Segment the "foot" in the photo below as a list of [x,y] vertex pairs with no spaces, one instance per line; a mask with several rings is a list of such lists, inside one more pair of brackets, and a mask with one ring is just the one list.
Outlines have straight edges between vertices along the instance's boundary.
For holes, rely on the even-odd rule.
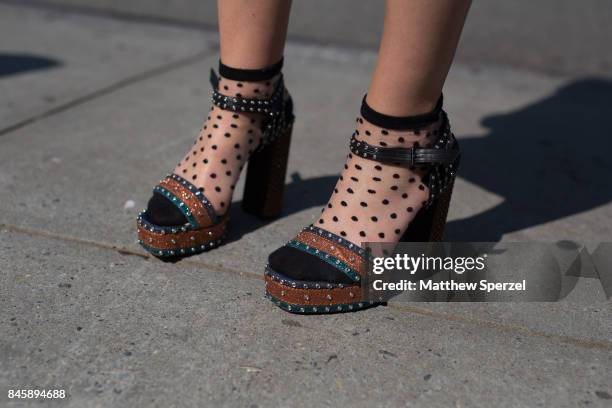
[[[173,173],[190,182],[204,194],[212,206],[216,214],[222,215],[228,211],[234,189],[244,165],[252,154],[262,142],[263,131],[267,118],[263,113],[235,112],[222,109],[214,105],[210,110],[197,138],[192,147],[174,169]],[[279,74],[269,79],[261,81],[237,81],[221,77],[219,81],[219,94],[254,99],[269,99],[280,79]],[[183,225],[186,221],[182,213],[162,195],[155,193],[149,202],[147,212],[152,223],[159,225]]]
[[[363,158],[349,153],[331,198],[314,224],[359,245],[363,242],[398,242],[417,213],[425,204],[429,196],[429,190],[423,181],[427,169],[414,166],[405,166],[379,162]],[[354,135],[355,139],[376,146],[394,148],[431,147],[437,138],[439,129],[439,120],[418,130],[389,130],[373,124],[359,116]]]
[[[430,204],[452,185],[459,156],[458,146],[450,131],[441,98],[435,110],[427,114],[411,117],[392,117],[373,111],[364,101],[350,145],[350,152],[331,198],[314,224],[305,228],[284,246],[273,252],[269,257],[265,275],[266,295],[277,305],[287,311],[297,313],[316,313],[349,312],[369,307],[379,301],[370,298],[362,284],[368,265],[368,254],[363,243],[398,242],[408,227],[414,220],[419,210]],[[435,224],[428,227],[432,232],[439,230],[440,215]]]
[[[446,115],[441,112],[441,98],[436,109],[428,114],[403,118],[390,117],[373,111],[365,102],[351,141],[351,151],[348,155],[341,174],[330,199],[313,225],[300,234],[285,246],[272,253],[269,258],[269,270],[283,277],[302,282],[321,282],[350,285],[359,280],[354,276],[364,272],[357,262],[352,269],[349,265],[357,258],[362,258],[358,250],[356,256],[339,253],[339,248],[343,246],[351,250],[364,248],[364,242],[398,242],[421,209],[429,203],[432,187],[435,194],[446,188],[454,170],[458,149],[449,130]],[[323,240],[311,234],[318,234]]]

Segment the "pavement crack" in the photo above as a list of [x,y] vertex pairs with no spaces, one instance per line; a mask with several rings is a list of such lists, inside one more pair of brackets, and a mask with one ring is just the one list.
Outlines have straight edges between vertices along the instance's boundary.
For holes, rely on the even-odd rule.
[[144,254],[131,252],[121,248],[118,248],[117,251],[120,255],[130,256],[134,256],[139,257],[146,260],[150,259],[150,257]]
[[453,314],[442,313],[419,307],[395,303],[389,303],[388,307],[442,320],[451,321],[459,323],[475,325],[482,327],[486,327],[504,332],[508,332],[519,333],[527,337],[536,338],[541,338],[575,346],[587,349],[596,349],[608,351],[612,351],[612,342],[601,340],[594,340],[554,334],[528,328],[523,326],[497,322],[483,319],[479,319]]
[[[612,342],[601,340],[594,340],[553,334],[517,325],[502,323],[489,320],[479,319],[453,314],[442,313],[420,307],[404,304],[390,303],[386,307],[444,321],[466,324],[497,330],[503,332],[519,333],[527,337],[542,339],[586,349],[612,351]],[[81,238],[28,227],[19,226],[0,222],[0,230],[5,230],[37,237],[59,240],[114,251],[122,255],[136,256],[148,261],[155,261],[158,259],[149,254],[141,252],[125,246]],[[247,272],[224,267],[217,264],[210,264],[197,260],[185,259],[180,261],[182,265],[198,267],[217,272],[231,273],[251,279],[263,280],[260,273]],[[296,321],[285,319],[284,324],[297,327],[296,323],[301,324]],[[388,355],[386,350],[380,350],[381,354]]]
[[[20,226],[4,223],[0,223],[0,230],[6,230],[11,232],[24,234],[37,237],[63,241],[93,247],[100,249],[113,251],[123,256],[135,256],[147,261],[158,262],[164,262],[148,253],[139,251],[127,246],[119,245],[106,242],[93,240],[71,236],[33,228]],[[264,280],[260,273],[247,272],[225,267],[219,265],[191,259],[183,259],[179,261],[181,265],[203,268],[217,272],[237,274],[251,279]]]

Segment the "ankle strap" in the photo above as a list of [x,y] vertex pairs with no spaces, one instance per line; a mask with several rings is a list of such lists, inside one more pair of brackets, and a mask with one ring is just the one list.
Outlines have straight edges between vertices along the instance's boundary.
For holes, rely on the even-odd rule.
[[446,114],[442,110],[442,121],[440,129],[440,137],[433,147],[429,148],[404,148],[382,147],[374,146],[362,141],[356,139],[354,132],[350,141],[350,149],[352,153],[363,158],[386,163],[391,163],[405,165],[434,165],[438,164],[447,165],[455,162],[459,155],[459,148],[450,130],[449,122]]
[[431,112],[412,116],[400,117],[387,115],[376,111],[369,106],[366,100],[367,95],[365,95],[362,102],[361,113],[362,117],[369,122],[381,128],[395,130],[413,130],[424,127],[437,121],[439,118],[442,111],[443,103],[443,95],[440,95],[435,107]]
[[284,84],[282,74],[277,82],[270,98],[266,99],[247,98],[234,96],[229,96],[221,94],[218,89],[219,83],[219,78],[215,72],[211,68],[210,77],[210,81],[213,88],[212,103],[222,109],[237,112],[242,112],[263,113],[272,116],[279,116],[283,111]]

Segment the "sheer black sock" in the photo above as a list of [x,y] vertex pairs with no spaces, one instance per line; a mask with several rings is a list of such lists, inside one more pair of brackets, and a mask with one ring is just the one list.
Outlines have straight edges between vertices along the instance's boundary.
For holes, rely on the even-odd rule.
[[[184,178],[202,191],[219,214],[226,212],[229,206],[234,188],[244,164],[262,141],[262,130],[265,124],[264,114],[240,112],[230,112],[213,105],[194,145],[175,168],[174,173]],[[282,66],[282,60],[272,66],[261,69],[241,69],[229,67],[219,62],[220,79],[218,85],[220,94],[257,99],[266,99],[270,97],[279,79]],[[149,201],[146,212],[148,218],[152,223],[162,226],[184,225],[188,221],[179,209],[163,195],[155,193]]]

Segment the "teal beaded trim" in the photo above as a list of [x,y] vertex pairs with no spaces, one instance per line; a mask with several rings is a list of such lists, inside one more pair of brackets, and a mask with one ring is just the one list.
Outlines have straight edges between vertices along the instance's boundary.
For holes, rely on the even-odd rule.
[[206,244],[198,245],[192,247],[167,250],[161,250],[157,248],[152,247],[146,244],[141,240],[138,241],[139,243],[145,250],[158,257],[165,257],[182,256],[198,254],[217,247],[223,243],[225,237],[222,237]]
[[193,228],[198,228],[199,226],[195,218],[192,214],[188,207],[177,197],[172,193],[161,186],[157,186],[153,189],[168,198],[185,216],[189,223]]
[[333,313],[352,312],[365,309],[377,305],[378,303],[367,301],[357,302],[345,304],[323,305],[300,305],[290,304],[279,299],[278,299],[266,292],[265,297],[282,309],[292,313],[303,314],[322,314]]
[[309,245],[305,244],[300,241],[296,240],[292,240],[288,242],[289,246],[303,251],[315,256],[333,266],[344,273],[356,282],[360,281],[360,275],[353,269],[348,265],[342,261],[316,248]]

